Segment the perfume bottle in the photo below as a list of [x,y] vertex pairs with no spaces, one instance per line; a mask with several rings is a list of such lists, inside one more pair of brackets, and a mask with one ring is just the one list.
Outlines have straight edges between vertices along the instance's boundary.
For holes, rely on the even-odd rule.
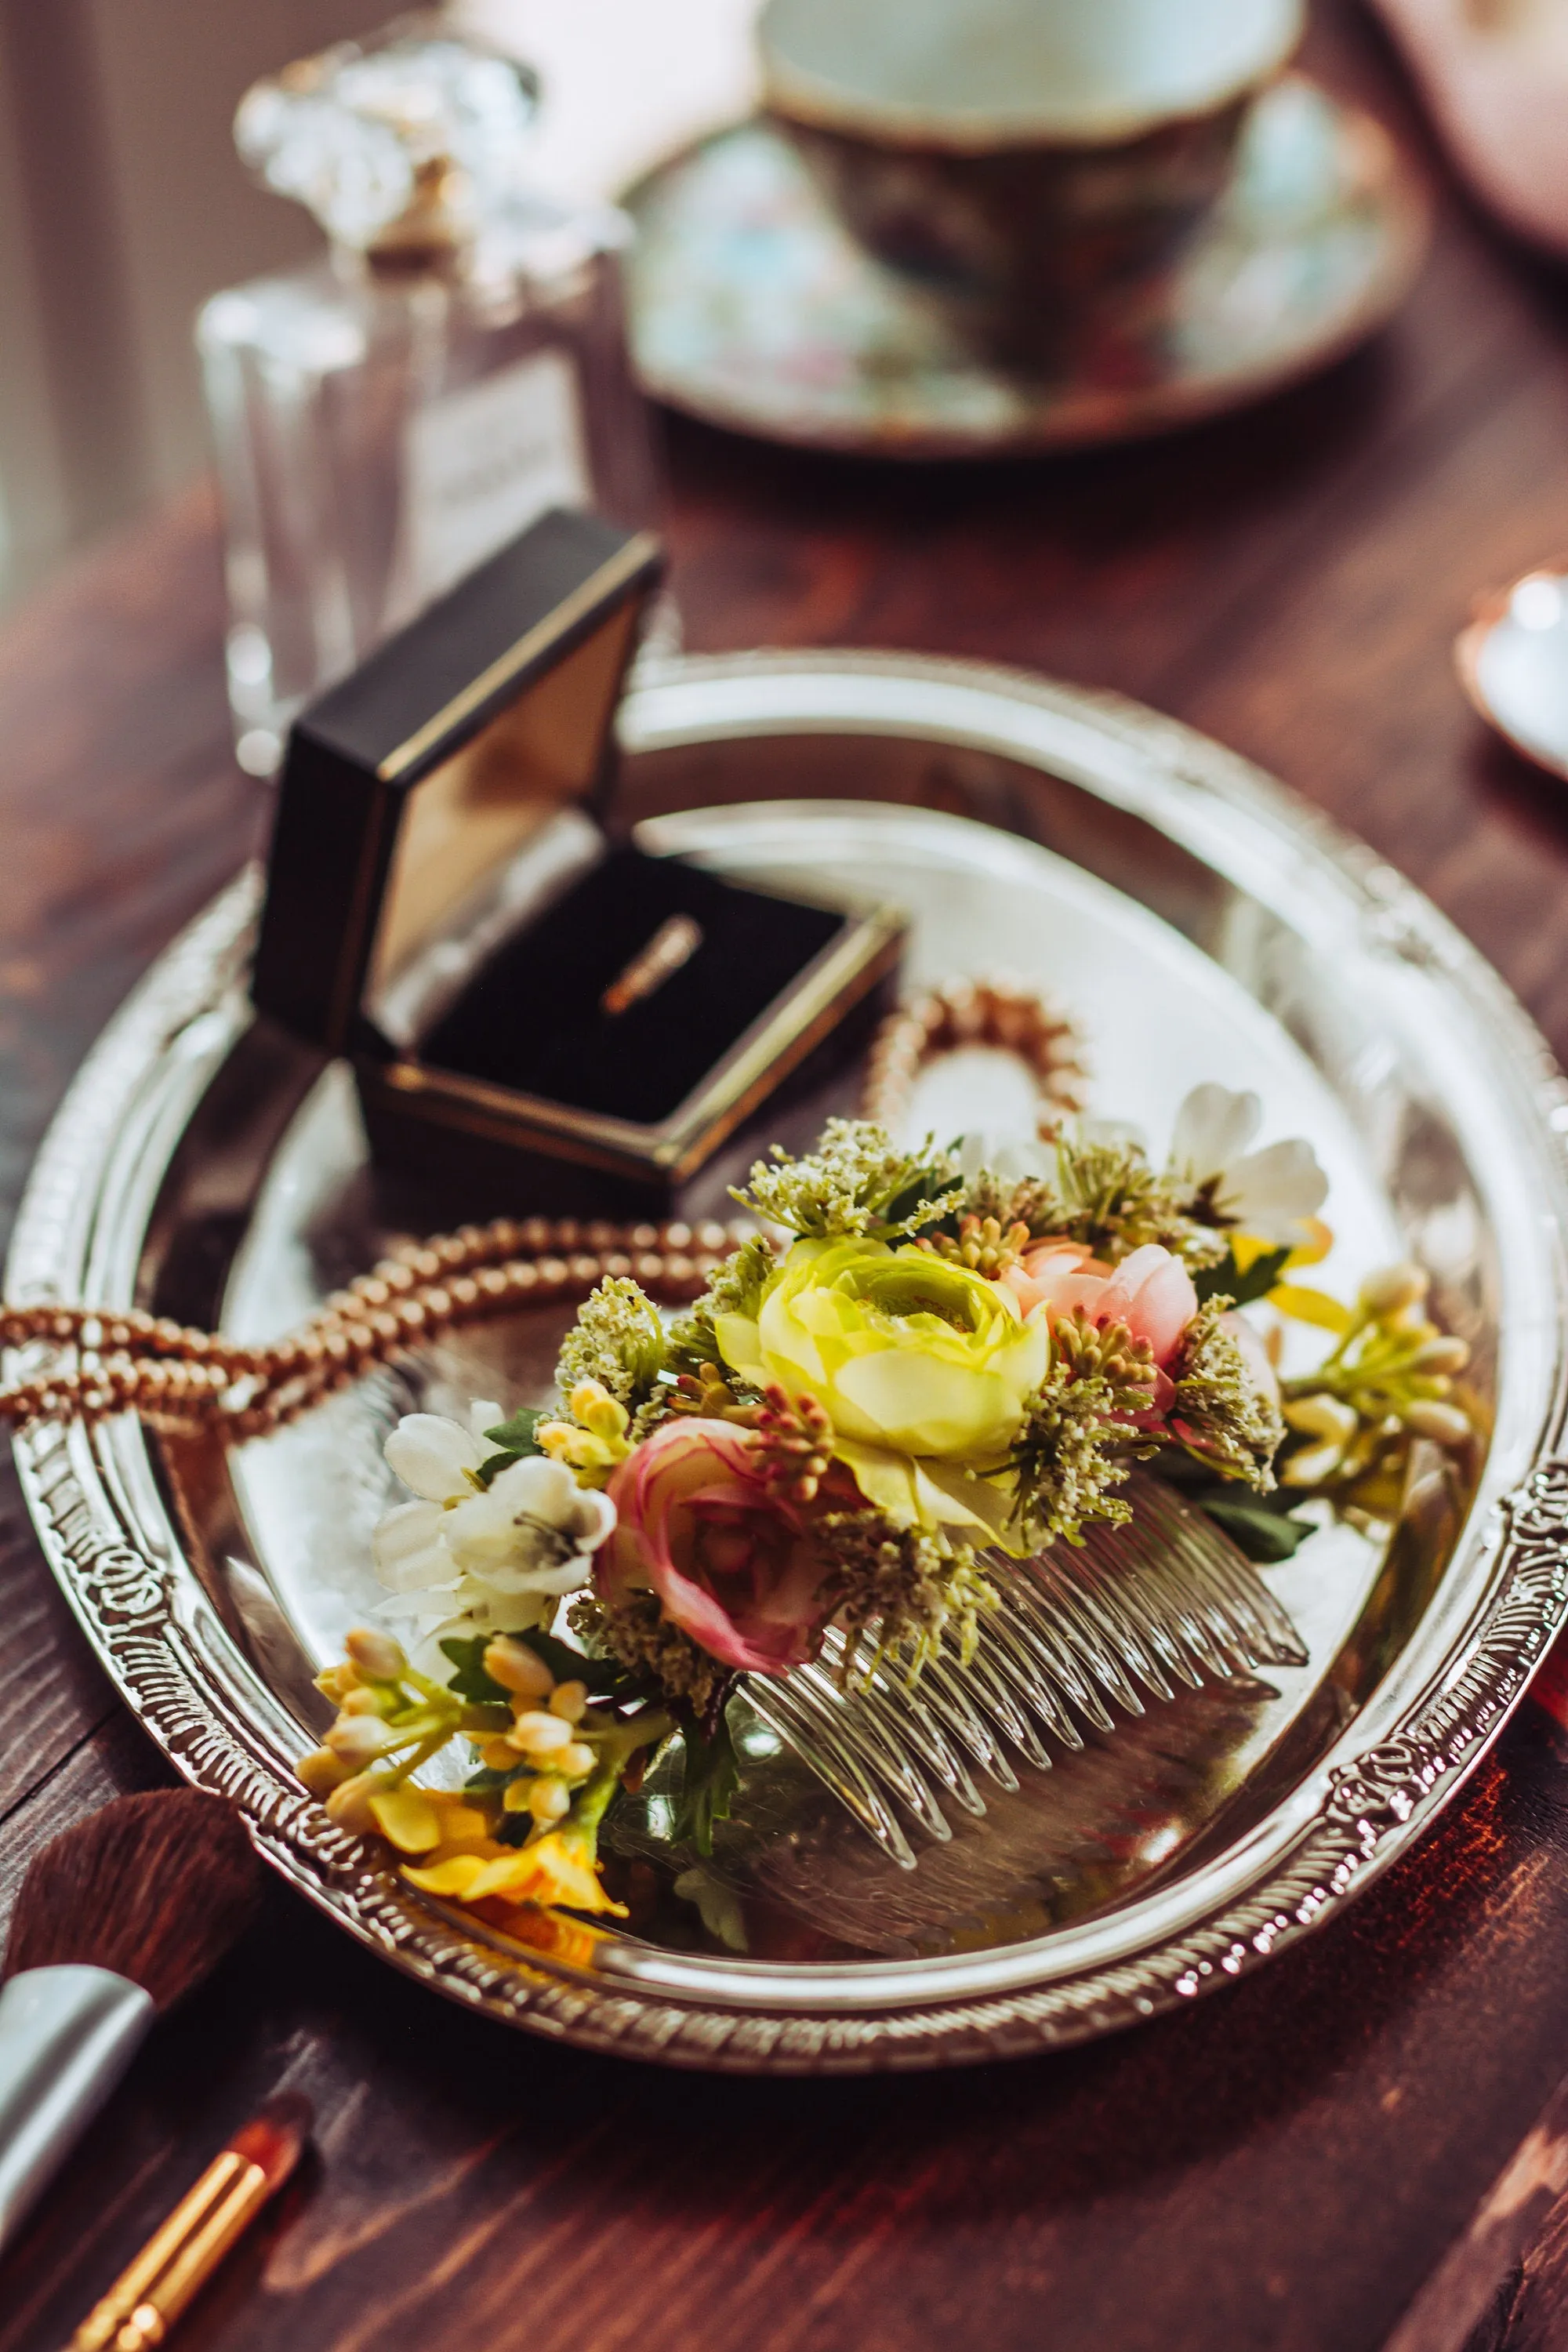
[[226,535],[228,679],[239,762],[252,773],[272,773],[295,710],[550,507],[595,508],[626,527],[652,520],[657,479],[647,413],[630,376],[618,259],[629,226],[617,211],[563,207],[528,184],[527,145],[538,89],[527,68],[424,13],[400,18],[367,42],[338,46],[253,86],[239,106],[235,134],[241,157],[267,186],[308,205],[327,232],[329,247],[314,265],[216,295],[202,310],[196,332],[216,450]]

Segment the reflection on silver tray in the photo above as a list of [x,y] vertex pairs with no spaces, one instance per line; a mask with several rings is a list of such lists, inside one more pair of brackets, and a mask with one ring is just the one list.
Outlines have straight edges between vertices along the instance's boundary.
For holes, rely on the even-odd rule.
[[[757,878],[875,874],[913,919],[910,984],[997,969],[1071,1002],[1086,1025],[1096,1110],[1137,1109],[1157,1139],[1190,1083],[1218,1074],[1261,1095],[1272,1133],[1309,1133],[1331,1178],[1336,1289],[1402,1249],[1428,1266],[1440,1317],[1467,1339],[1496,1423],[1478,1495],[1458,1508],[1435,1469],[1386,1548],[1327,1527],[1266,1579],[1307,1643],[1309,1662],[1207,1683],[1032,1768],[1017,1757],[907,1870],[880,1853],[757,1718],[745,1726],[746,1788],[709,1862],[670,1851],[660,1776],[619,1811],[610,1843],[634,1911],[629,1931],[574,1959],[525,1951],[411,1894],[376,1847],[333,1828],[289,1770],[322,1708],[310,1675],[374,1604],[367,1534],[388,1493],[378,1443],[400,1409],[541,1392],[560,1326],[547,1311],[453,1341],[230,1456],[191,1442],[152,1447],[134,1422],[29,1433],[18,1447],[29,1502],[55,1570],[121,1690],[189,1778],[234,1794],[277,1865],[347,1928],[436,1987],[512,2023],[685,2064],[803,2072],[960,2063],[1073,2040],[1148,2014],[1252,1967],[1331,1914],[1423,1829],[1517,1699],[1568,1599],[1568,1465],[1561,1461],[1568,1095],[1529,1024],[1489,971],[1415,892],[1215,746],[1133,707],[968,664],[812,654],[687,662],[646,676],[626,707],[626,789],[647,841]],[[407,1223],[437,1223],[451,1204],[387,1200],[369,1178],[351,1086],[249,1024],[242,986],[255,885],[244,878],[163,959],[93,1052],[49,1136],[23,1208],[8,1275],[11,1296],[144,1302],[256,1339],[293,1322]],[[911,1115],[946,1126],[957,1065],[937,1066]],[[844,1101],[828,1089],[786,1113],[806,1131]]]
[[640,231],[628,262],[634,349],[643,382],[659,399],[718,425],[782,441],[910,458],[973,457],[1100,443],[1169,429],[1273,391],[1350,350],[1387,318],[1408,291],[1426,246],[1426,205],[1410,170],[1376,123],[1293,76],[1261,99],[1247,131],[1236,182],[1210,224],[1174,268],[1108,297],[1074,330],[1053,373],[1035,375],[991,360],[974,347],[949,301],[866,253],[840,223],[784,134],[761,121],[721,134],[653,174],[628,200]]

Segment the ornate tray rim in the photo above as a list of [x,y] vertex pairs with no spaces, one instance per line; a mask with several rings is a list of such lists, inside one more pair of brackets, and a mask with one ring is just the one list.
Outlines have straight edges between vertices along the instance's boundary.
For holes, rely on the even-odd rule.
[[[671,2063],[742,2072],[841,2073],[976,2062],[1066,2044],[1154,2014],[1248,1970],[1332,1915],[1417,1837],[1494,1739],[1568,1610],[1568,1460],[1562,1459],[1565,1366],[1561,1311],[1529,1475],[1466,1527],[1461,1546],[1478,1596],[1392,1720],[1374,1700],[1322,1767],[1276,1809],[1273,1841],[1254,1837],[1194,1875],[1213,1892],[1131,1949],[1097,1958],[1092,1922],[1076,1933],[1080,1962],[1065,1968],[1029,1946],[952,1961],[803,1972],[605,1948],[608,1966],[584,1973],[476,1934],[458,1916],[414,1898],[361,1841],[335,1829],[291,1777],[299,1731],[227,1636],[184,1554],[155,1482],[145,1433],[133,1420],[27,1431],[15,1444],[25,1496],[52,1570],[121,1695],[184,1778],[235,1799],[262,1852],[292,1884],[362,1940],[447,1997],[552,2037]],[[1461,987],[1496,1048],[1498,1076],[1538,1133],[1562,1310],[1568,1207],[1568,1088],[1536,1029],[1489,965],[1413,886],[1254,767],[1191,730],[1132,703],[974,662],[810,652],[693,658],[644,670],[623,714],[625,737],[637,749],[733,733],[742,717],[770,730],[898,733],[1027,755],[1126,807],[1175,788],[1188,840],[1250,829],[1285,836],[1383,947]],[[45,1139],[23,1199],[5,1273],[16,1298],[128,1296],[151,1191],[200,1088],[247,1020],[241,982],[259,877],[248,869],[153,964],[88,1055]],[[160,1070],[164,1090],[150,1112],[142,1097]]]

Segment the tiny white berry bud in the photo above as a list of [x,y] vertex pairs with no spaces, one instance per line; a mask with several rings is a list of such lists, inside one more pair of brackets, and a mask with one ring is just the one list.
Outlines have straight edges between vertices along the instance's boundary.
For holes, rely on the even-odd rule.
[[300,1759],[295,1768],[299,1780],[311,1794],[326,1797],[349,1776],[349,1767],[330,1749],[323,1747],[316,1749]]
[[525,1713],[518,1717],[507,1738],[509,1744],[523,1754],[540,1756],[552,1755],[572,1744],[572,1727],[555,1716],[538,1710]]
[[1321,1391],[1292,1401],[1285,1407],[1285,1417],[1289,1426],[1305,1433],[1319,1436],[1341,1450],[1355,1436],[1359,1424],[1357,1412],[1345,1402]]
[[559,1779],[542,1777],[534,1780],[529,1786],[528,1809],[535,1820],[547,1823],[561,1820],[570,1809],[571,1800],[570,1791]]
[[552,1690],[554,1679],[550,1668],[529,1645],[509,1635],[497,1635],[488,1643],[484,1654],[484,1667],[492,1679],[507,1690],[530,1700],[542,1699]]
[[1436,1401],[1418,1400],[1406,1408],[1404,1418],[1407,1426],[1415,1433],[1451,1450],[1464,1445],[1471,1435],[1470,1424],[1465,1413],[1457,1407]]
[[585,1683],[574,1680],[558,1684],[551,1696],[549,1703],[550,1711],[570,1724],[579,1723],[587,1706],[589,1696]]
[[324,1745],[346,1762],[355,1765],[366,1764],[395,1743],[395,1736],[378,1717],[352,1715],[340,1717],[326,1735]]
[[1468,1361],[1469,1352],[1467,1342],[1456,1337],[1444,1335],[1426,1342],[1417,1352],[1414,1360],[1417,1370],[1440,1376],[1451,1374],[1463,1370]]
[[348,1657],[360,1672],[374,1681],[390,1682],[399,1679],[407,1670],[407,1661],[402,1647],[390,1636],[375,1629],[357,1628],[347,1633],[344,1645]]
[[1279,1474],[1280,1486],[1292,1488],[1311,1488],[1332,1475],[1343,1460],[1343,1450],[1338,1444],[1318,1444],[1287,1457],[1281,1464]]
[[1360,1303],[1367,1313],[1380,1320],[1394,1317],[1425,1299],[1430,1280],[1423,1268],[1407,1262],[1375,1271],[1363,1281],[1360,1293]]
[[359,1685],[345,1694],[340,1702],[342,1714],[348,1717],[380,1716],[380,1701],[377,1693],[368,1685]]
[[552,1759],[554,1768],[566,1779],[575,1780],[584,1779],[594,1769],[597,1759],[592,1748],[582,1742],[574,1741],[558,1751]]
[[378,1783],[375,1777],[368,1773],[361,1773],[341,1784],[326,1800],[326,1811],[339,1826],[355,1832],[367,1832],[377,1826],[368,1803],[370,1797],[377,1791]]

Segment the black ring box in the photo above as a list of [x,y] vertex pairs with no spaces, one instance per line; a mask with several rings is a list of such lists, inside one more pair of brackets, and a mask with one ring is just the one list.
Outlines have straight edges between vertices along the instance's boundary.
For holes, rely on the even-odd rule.
[[616,830],[614,720],[646,606],[663,572],[659,543],[584,514],[552,511],[383,646],[295,720],[285,757],[253,982],[256,1007],[320,1053],[351,1057],[377,1164],[494,1194],[498,1176],[519,1207],[665,1208],[722,1142],[890,976],[901,951],[903,919],[886,906],[816,903],[731,881],[682,858],[651,856]]

